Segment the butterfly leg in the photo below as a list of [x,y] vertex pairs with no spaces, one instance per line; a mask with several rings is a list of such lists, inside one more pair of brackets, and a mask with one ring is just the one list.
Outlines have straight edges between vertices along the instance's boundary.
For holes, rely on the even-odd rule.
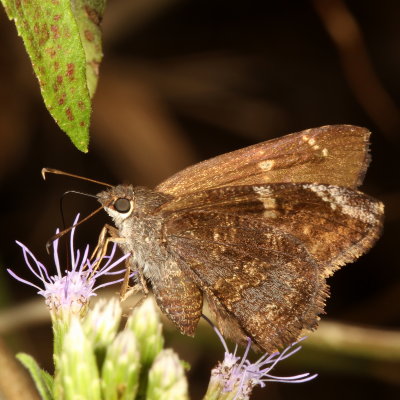
[[103,258],[106,253],[107,249],[106,241],[110,238],[117,238],[118,236],[118,230],[114,227],[108,224],[105,224],[101,230],[97,244],[90,258],[90,260],[96,259],[100,260]]
[[[134,293],[141,289],[146,296],[149,292],[146,281],[141,270],[134,265],[130,256],[125,262],[126,270],[120,292],[120,297],[121,301],[124,300]],[[110,242],[123,244],[127,239],[119,237],[119,233],[117,229],[111,225],[105,224],[99,236],[99,240],[95,249],[91,256],[91,260],[98,259],[98,263],[95,268],[96,269],[107,252],[108,246]],[[139,276],[140,285],[129,286],[129,282],[131,271],[137,271]]]
[[[142,290],[146,297],[149,292],[147,285],[147,283],[144,277],[143,273],[140,268],[139,268],[132,262],[132,258],[128,258],[126,261],[126,269],[123,282],[121,287],[120,294],[120,300],[122,301],[126,299],[138,291]],[[133,286],[129,286],[129,279],[132,271],[137,271],[139,278],[140,283]]]

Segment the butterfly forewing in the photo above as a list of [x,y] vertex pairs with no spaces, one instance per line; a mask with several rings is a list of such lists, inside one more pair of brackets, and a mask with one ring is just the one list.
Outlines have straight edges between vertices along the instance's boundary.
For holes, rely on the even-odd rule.
[[283,182],[304,182],[328,184],[354,188],[361,184],[369,162],[368,143],[370,132],[366,129],[349,125],[330,125],[322,127],[310,129],[264,142],[242,149],[215,157],[187,168],[179,172],[160,184],[156,189],[162,192],[177,196],[196,191],[225,186],[261,184]]

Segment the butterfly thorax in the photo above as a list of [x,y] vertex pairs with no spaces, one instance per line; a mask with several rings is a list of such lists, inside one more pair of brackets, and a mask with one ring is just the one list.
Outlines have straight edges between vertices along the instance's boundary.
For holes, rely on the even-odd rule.
[[[163,219],[157,212],[158,208],[172,197],[144,187],[134,187],[130,185],[120,185],[98,194],[99,200],[104,207],[105,211],[111,216],[119,232],[119,237],[123,239],[120,244],[123,251],[132,253],[132,262],[143,271],[144,276],[152,281],[154,276],[159,273],[160,261],[169,256],[162,244],[162,227]],[[121,202],[127,200],[131,204],[126,203],[126,212],[121,212],[118,208],[118,201]]]
[[131,270],[139,270],[150,284],[157,303],[161,309],[180,330],[184,334],[193,335],[201,314],[203,297],[201,291],[191,277],[184,273],[180,264],[180,258],[173,254],[166,244],[164,236],[165,217],[160,210],[162,205],[171,200],[173,196],[141,187],[136,187],[125,185],[119,185],[101,193],[97,196],[108,214],[112,217],[117,228],[120,246],[124,252],[128,252],[133,255],[129,259]]

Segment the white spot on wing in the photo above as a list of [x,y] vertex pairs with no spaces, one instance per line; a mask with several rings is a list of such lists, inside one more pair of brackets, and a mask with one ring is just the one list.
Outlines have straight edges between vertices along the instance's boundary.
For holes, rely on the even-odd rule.
[[343,188],[335,186],[329,186],[313,184],[308,184],[303,186],[314,192],[320,198],[324,201],[329,203],[331,208],[334,210],[339,207],[341,212],[351,217],[372,225],[376,225],[376,215],[383,213],[383,204],[370,202],[359,205],[353,205],[350,193],[346,193]]
[[268,171],[271,170],[271,169],[275,163],[273,160],[266,160],[262,161],[258,164],[260,168],[264,171]]
[[271,189],[269,187],[265,186],[253,186],[253,191],[257,194],[261,196],[269,196],[273,193]]
[[[309,145],[310,145],[311,148],[316,151],[320,149],[320,147],[317,143],[316,139],[314,138],[310,138],[310,136],[305,134],[303,135],[302,136],[302,140]],[[305,132],[307,132],[306,130]]]
[[308,144],[311,146],[313,146],[317,143],[316,142],[314,138],[312,138],[308,140]]
[[267,218],[275,218],[279,215],[276,211],[276,202],[275,198],[271,197],[273,193],[273,192],[269,187],[261,186],[254,186],[253,189],[256,194],[258,194],[259,198],[263,205],[265,210],[262,215]]

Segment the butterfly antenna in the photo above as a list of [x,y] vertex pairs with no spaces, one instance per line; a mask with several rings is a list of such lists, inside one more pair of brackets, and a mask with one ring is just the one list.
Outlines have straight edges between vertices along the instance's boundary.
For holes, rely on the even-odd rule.
[[[77,194],[97,199],[99,198],[95,195],[94,195],[87,193],[73,190],[69,190],[69,191],[64,192],[60,199],[60,203],[59,203],[62,222],[62,226],[63,230],[67,228],[66,227],[64,212],[63,202],[66,196],[70,194]],[[69,264],[69,253],[70,252],[66,251],[67,263],[68,266]],[[67,242],[65,243],[66,249],[68,249],[68,245]],[[47,251],[49,251],[48,247],[49,243],[46,244]]]
[[48,173],[67,176],[79,179],[88,181],[94,183],[99,184],[104,186],[113,187],[113,185],[107,183],[84,177],[74,174],[55,169],[49,168],[42,168],[41,173],[44,180],[46,180],[46,174]]
[[49,249],[51,245],[51,243],[58,239],[73,229],[89,219],[104,208],[105,207],[101,206],[100,207],[92,212],[87,216],[81,220],[77,223],[65,229],[57,234],[53,236],[47,241],[46,245],[46,249],[48,253],[50,253]]
[[75,194],[82,195],[87,197],[91,197],[97,199],[99,198],[95,195],[94,195],[87,193],[73,190],[69,190],[69,191],[64,192],[60,199],[60,212],[62,220],[62,225],[64,230],[66,227],[65,221],[64,214],[63,202],[66,196],[70,194]]

